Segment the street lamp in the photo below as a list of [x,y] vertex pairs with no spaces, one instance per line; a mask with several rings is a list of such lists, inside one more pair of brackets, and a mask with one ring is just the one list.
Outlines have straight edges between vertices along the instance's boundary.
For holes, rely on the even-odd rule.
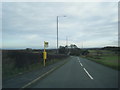
[[57,16],[57,55],[58,53],[58,23],[59,17],[67,17],[65,16]]

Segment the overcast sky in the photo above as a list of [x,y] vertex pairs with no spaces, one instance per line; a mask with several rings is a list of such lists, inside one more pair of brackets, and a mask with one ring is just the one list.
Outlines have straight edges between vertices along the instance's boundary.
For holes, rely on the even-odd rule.
[[[2,47],[5,48],[13,49],[26,48],[43,48],[43,44],[44,40],[49,42],[49,47],[47,48],[56,48],[57,26],[56,20],[57,16],[60,16],[59,19],[59,45],[65,46],[66,44],[66,36],[68,39],[68,45],[72,44],[76,44],[80,49],[83,45],[84,48],[98,47],[111,46],[117,46],[118,44],[118,3],[116,2],[75,2],[77,3],[69,2],[55,2],[44,2],[46,3],[40,2],[27,2],[29,3],[21,2],[16,2],[18,3],[12,2],[4,2],[2,5],[2,43]],[[61,17],[64,15],[68,16],[66,17]]]

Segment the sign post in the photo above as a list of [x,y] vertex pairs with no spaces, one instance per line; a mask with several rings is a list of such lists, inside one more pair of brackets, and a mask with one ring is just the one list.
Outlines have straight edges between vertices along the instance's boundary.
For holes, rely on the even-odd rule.
[[47,57],[47,53],[45,49],[46,48],[48,47],[48,42],[45,42],[44,40],[44,46],[43,57],[44,63],[43,61],[44,65],[45,68],[45,65]]

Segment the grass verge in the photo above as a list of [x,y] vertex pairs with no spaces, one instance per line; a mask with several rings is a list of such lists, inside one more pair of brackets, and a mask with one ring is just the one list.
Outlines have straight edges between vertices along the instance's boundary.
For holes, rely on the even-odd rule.
[[[20,75],[34,70],[40,69],[44,67],[43,64],[43,62],[40,63],[29,65],[29,67],[19,68],[15,68],[11,70],[12,69],[8,70],[7,69],[9,68],[5,69],[4,67],[4,71],[6,71],[4,75],[3,73],[3,80],[6,79],[14,77],[18,75]],[[46,67],[53,64],[58,62],[62,60],[59,59],[52,59],[54,60],[46,61]],[[66,59],[65,57],[64,59]]]
[[93,56],[87,55],[89,56],[83,56],[81,57],[86,58],[95,62],[109,67],[117,70],[120,70],[120,64],[118,58],[120,57],[117,55],[105,55],[97,56],[91,55]]

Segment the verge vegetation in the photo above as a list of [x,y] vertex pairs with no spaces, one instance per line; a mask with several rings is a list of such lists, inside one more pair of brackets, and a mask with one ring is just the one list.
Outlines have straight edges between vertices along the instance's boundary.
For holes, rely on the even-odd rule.
[[[43,67],[44,67],[43,64],[43,58],[42,51],[38,51],[26,50],[2,50],[2,73],[3,79],[10,78],[10,77],[25,73],[26,72],[33,71],[31,70],[39,69]],[[49,51],[49,53],[47,55],[46,66],[47,66],[62,60],[68,57],[68,55],[58,54],[54,54]]]
[[117,70],[120,70],[120,63],[118,53],[115,52],[110,50],[88,50],[89,52],[89,54],[85,56],[83,54],[82,57],[83,57],[93,61],[97,63],[99,63],[106,66],[110,67]]

